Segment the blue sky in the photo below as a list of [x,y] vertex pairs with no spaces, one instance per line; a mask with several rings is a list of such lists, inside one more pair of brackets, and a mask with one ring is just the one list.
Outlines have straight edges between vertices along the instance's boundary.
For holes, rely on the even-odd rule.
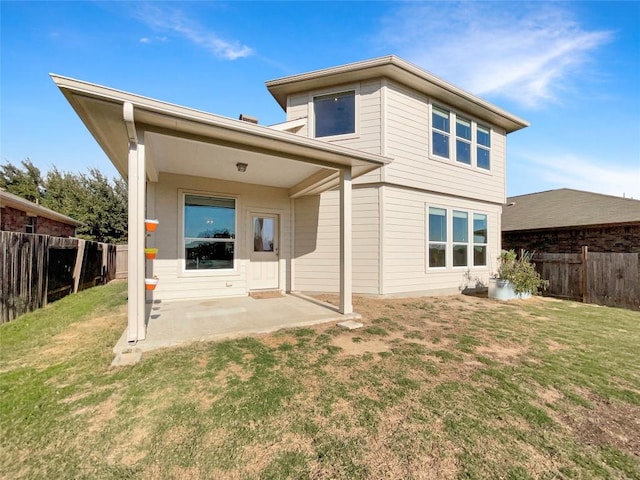
[[640,198],[640,2],[118,2],[1,2],[1,127],[1,162],[17,163],[28,157],[45,172],[54,165],[64,171],[84,172],[95,166],[111,177],[117,173],[49,77],[49,71],[234,118],[243,113],[258,117],[262,125],[284,121],[284,113],[263,85],[266,80],[389,54],[397,55],[531,122],[531,127],[508,136],[507,194],[514,195],[565,187]]

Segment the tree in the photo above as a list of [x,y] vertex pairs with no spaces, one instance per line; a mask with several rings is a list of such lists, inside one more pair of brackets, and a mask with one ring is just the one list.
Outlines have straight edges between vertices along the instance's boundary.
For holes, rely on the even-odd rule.
[[32,201],[38,202],[46,207],[80,221],[86,224],[77,228],[77,237],[108,243],[125,243],[127,239],[127,186],[123,179],[116,179],[112,181],[96,168],[90,168],[88,174],[77,174],[69,172],[61,172],[54,166],[43,179],[38,169],[28,159],[22,162],[22,168],[10,164],[2,165],[0,172],[0,186],[10,192]]
[[80,180],[84,188],[84,193],[86,200],[82,202],[84,210],[81,220],[87,224],[80,232],[99,241],[114,243],[126,239],[127,231],[127,194],[126,185],[123,180],[116,181],[113,186],[107,177],[97,169],[93,168],[89,170],[89,175],[81,174]]
[[31,160],[28,158],[21,162],[23,167],[22,169],[9,163],[0,166],[0,187],[8,192],[19,196],[33,202],[40,203],[44,189],[44,183],[39,169],[32,164]]

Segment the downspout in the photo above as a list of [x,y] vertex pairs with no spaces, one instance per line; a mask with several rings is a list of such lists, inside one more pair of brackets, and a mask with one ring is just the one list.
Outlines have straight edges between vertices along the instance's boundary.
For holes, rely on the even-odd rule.
[[123,105],[123,117],[125,124],[128,136],[129,142],[137,145],[138,142],[134,120],[134,109],[132,103],[126,101]]
[[134,108],[131,102],[123,102],[123,117],[129,142],[128,149],[127,169],[128,173],[128,311],[127,340],[130,345],[145,337],[144,331],[140,331],[140,322],[144,320],[146,295],[144,289],[144,262],[142,252],[144,245],[144,218],[139,218],[141,209],[140,200],[144,201],[140,193],[140,182],[141,162],[138,141],[138,137],[134,120]]

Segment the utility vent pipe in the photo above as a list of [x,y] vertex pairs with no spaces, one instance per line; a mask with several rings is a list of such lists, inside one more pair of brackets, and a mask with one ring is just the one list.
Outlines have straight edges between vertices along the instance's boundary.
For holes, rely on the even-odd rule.
[[239,120],[254,124],[258,124],[258,118],[249,116],[245,114],[240,114],[239,116]]

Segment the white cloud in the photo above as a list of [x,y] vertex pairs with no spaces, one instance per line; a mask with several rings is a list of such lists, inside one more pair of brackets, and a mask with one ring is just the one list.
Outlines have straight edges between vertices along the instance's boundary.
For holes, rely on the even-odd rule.
[[246,57],[253,54],[253,49],[236,41],[223,39],[214,32],[207,29],[185,15],[182,11],[175,9],[163,9],[154,4],[141,4],[137,17],[152,29],[185,38],[194,44],[207,50],[218,58],[230,60]]
[[550,155],[539,153],[534,155],[528,154],[522,157],[536,173],[536,181],[545,182],[554,186],[551,188],[569,188],[619,196],[626,195],[640,200],[640,165],[625,165],[609,162],[605,165],[599,164],[594,160],[571,154]]
[[556,4],[539,2],[533,4],[514,2],[426,2],[405,4],[396,13],[385,20],[382,33],[378,40],[385,46],[391,46],[401,56],[444,78],[448,79],[479,95],[495,95],[504,96],[530,107],[557,100],[559,92],[565,88],[570,80],[590,59],[592,51],[612,38],[611,31],[586,31],[572,17],[571,13]]
[[150,39],[147,37],[141,37],[139,41],[140,43],[147,44],[151,43],[151,39]]

